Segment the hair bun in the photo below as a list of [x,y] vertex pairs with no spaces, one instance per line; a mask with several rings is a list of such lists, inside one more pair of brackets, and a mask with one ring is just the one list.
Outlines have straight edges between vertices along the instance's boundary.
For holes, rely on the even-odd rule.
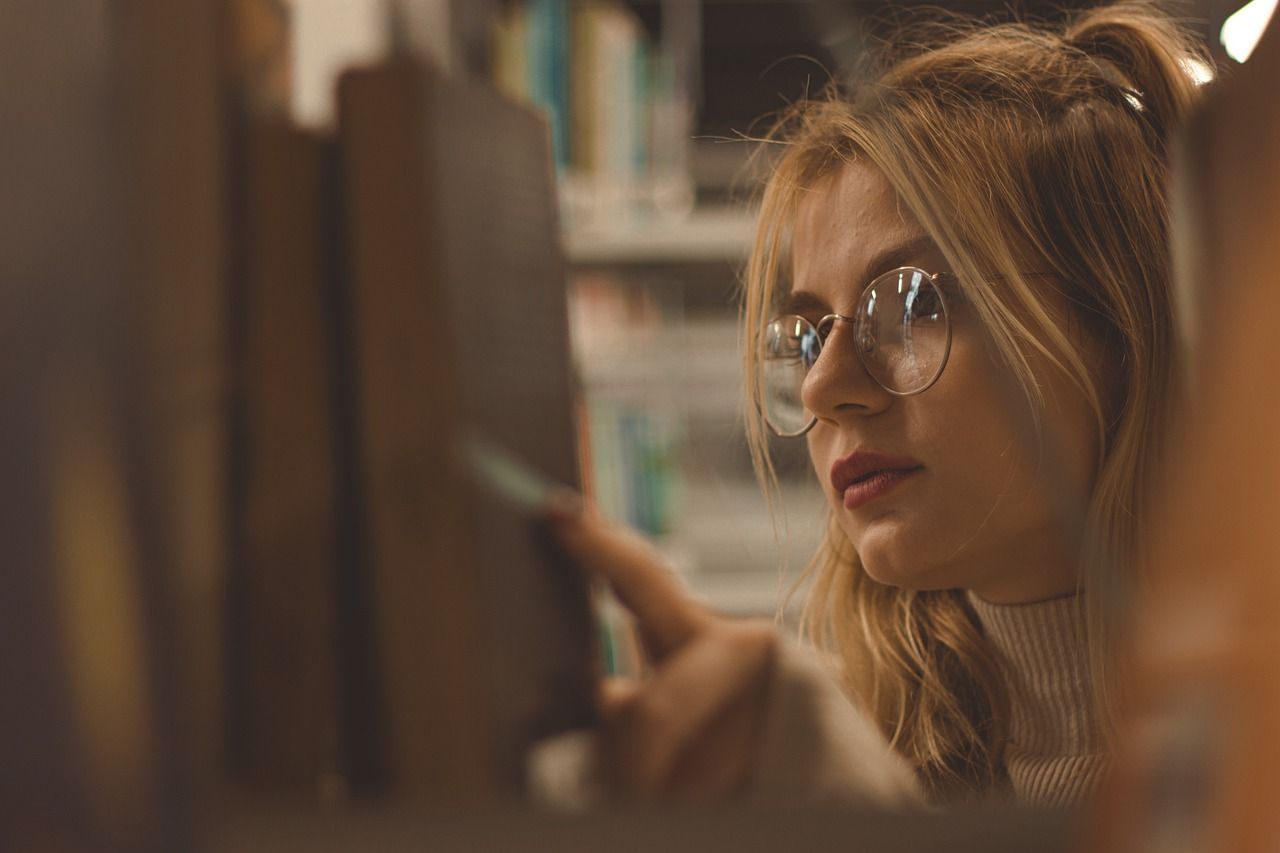
[[1094,60],[1101,77],[1136,99],[1162,136],[1182,121],[1195,98],[1196,85],[1190,73],[1191,60],[1206,62],[1202,52],[1175,23],[1149,2],[1123,2],[1086,11],[1067,27],[1065,34],[1067,42]]

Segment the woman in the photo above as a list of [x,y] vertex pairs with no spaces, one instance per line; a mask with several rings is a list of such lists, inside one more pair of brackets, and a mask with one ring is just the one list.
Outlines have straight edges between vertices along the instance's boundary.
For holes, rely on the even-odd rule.
[[[1176,26],[1149,5],[1133,3],[1084,13],[1061,31],[1014,25],[968,30],[899,60],[870,84],[797,107],[781,124],[782,151],[766,188],[745,292],[749,434],[763,482],[772,480],[765,435],[802,435],[830,506],[830,524],[817,556],[804,621],[807,635],[832,661],[843,685],[934,802],[1007,793],[1027,801],[1066,804],[1087,795],[1105,770],[1110,721],[1118,704],[1114,602],[1142,565],[1138,543],[1176,379],[1166,223],[1167,138],[1194,98],[1190,44]],[[721,620],[685,599],[646,547],[588,514],[554,513],[560,538],[584,565],[608,577],[635,615],[657,664],[645,684],[611,688],[605,709],[617,782],[640,794],[725,793],[765,784],[786,748],[779,690],[822,692],[820,681],[771,630]],[[822,703],[805,724],[848,746]],[[847,750],[799,770],[821,777],[832,761],[858,762]],[[905,791],[886,762],[878,797]]]

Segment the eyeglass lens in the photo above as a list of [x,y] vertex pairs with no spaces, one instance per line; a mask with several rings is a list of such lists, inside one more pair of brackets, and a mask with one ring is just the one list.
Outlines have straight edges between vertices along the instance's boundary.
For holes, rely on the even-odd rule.
[[[945,362],[950,343],[950,331],[943,298],[932,278],[923,269],[903,268],[878,277],[864,291],[853,320],[855,351],[868,372],[885,390],[902,395],[917,393],[929,387],[937,378]],[[816,327],[804,317],[791,315],[775,319],[766,327],[763,371],[765,414],[771,428],[780,435],[798,435],[806,431],[814,419],[801,400],[801,390],[806,374],[816,361],[839,318],[829,314]]]

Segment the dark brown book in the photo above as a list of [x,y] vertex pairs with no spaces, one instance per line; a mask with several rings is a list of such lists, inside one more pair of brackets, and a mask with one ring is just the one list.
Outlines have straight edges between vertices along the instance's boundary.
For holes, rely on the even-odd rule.
[[461,448],[478,435],[555,481],[578,486],[565,301],[565,271],[558,241],[547,130],[540,118],[505,101],[484,84],[446,80],[421,65],[405,61],[349,74],[340,82],[340,139],[351,332],[354,430],[367,566],[387,734],[385,764],[394,783],[403,790],[449,798],[521,793],[526,748],[539,737],[590,723],[594,718],[595,640],[584,581],[551,553],[534,518],[482,490],[466,474]]
[[[79,1],[57,6],[5,5],[0,12],[0,95],[9,129],[0,145],[0,277],[5,283],[0,301],[0,386],[6,403],[0,419],[0,460],[5,471],[0,629],[1,786],[5,792],[0,845],[8,849],[184,849],[190,846],[190,769],[210,767],[217,741],[220,546],[224,536],[217,479],[226,462],[218,451],[221,354],[217,308],[224,296],[217,47],[216,2],[99,4]],[[209,733],[198,755],[186,733]]]
[[111,108],[124,136],[119,143],[120,166],[114,174],[123,203],[117,212],[122,224],[134,369],[129,407],[138,425],[140,483],[148,513],[144,525],[159,575],[159,651],[170,662],[176,707],[165,711],[183,745],[181,761],[200,786],[213,786],[223,779],[225,756],[225,594],[229,524],[228,480],[231,371],[228,320],[230,267],[227,60],[223,38],[226,6],[219,0],[198,0],[177,4],[154,0],[139,0],[84,14],[104,16],[113,32],[113,49],[120,71]]
[[238,403],[234,508],[236,529],[233,571],[231,666],[232,761],[240,778],[275,791],[315,795],[324,781],[340,773],[337,667],[337,587],[340,562],[333,345],[330,329],[330,306],[333,296],[332,144],[277,119],[248,119],[241,156],[240,273],[236,385]]

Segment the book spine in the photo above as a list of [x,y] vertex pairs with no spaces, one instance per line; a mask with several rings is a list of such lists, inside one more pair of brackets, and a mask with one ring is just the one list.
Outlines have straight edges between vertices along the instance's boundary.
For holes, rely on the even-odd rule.
[[558,169],[563,170],[569,164],[569,71],[568,67],[569,19],[567,0],[532,0],[527,7],[527,70],[528,88],[531,101],[546,111],[551,128],[553,157]]
[[528,38],[526,13],[523,5],[513,4],[505,9],[495,24],[492,53],[492,74],[495,83],[504,94],[519,102],[530,102],[527,67],[528,63],[527,42]]
[[327,321],[330,280],[326,244],[330,212],[331,149],[320,139],[277,121],[252,120],[245,135],[245,209],[241,239],[245,268],[237,376],[242,402],[238,420],[242,461],[235,498],[238,551],[235,570],[233,613],[240,628],[231,666],[237,677],[231,697],[235,725],[233,759],[245,781],[275,790],[311,794],[320,780],[340,772],[336,671],[337,483],[333,393],[327,369],[332,357]]

